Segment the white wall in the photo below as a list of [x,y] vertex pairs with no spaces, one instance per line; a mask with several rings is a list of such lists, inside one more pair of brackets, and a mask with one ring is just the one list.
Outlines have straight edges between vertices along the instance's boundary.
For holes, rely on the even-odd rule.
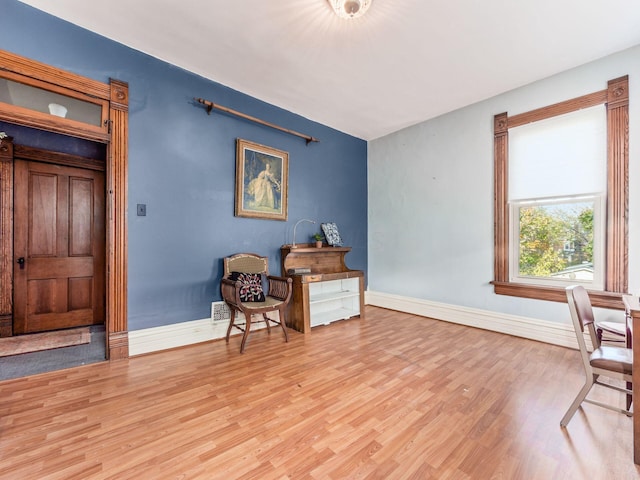
[[[512,316],[538,319],[568,325],[570,321],[567,304],[496,295],[489,283],[493,277],[493,116],[506,111],[512,115],[607,88],[607,80],[629,74],[630,94],[630,115],[629,284],[632,294],[640,291],[640,45],[633,48],[419,124],[370,142],[368,149],[369,256],[368,261],[368,290],[372,299],[378,294],[399,295],[406,299],[423,300]],[[597,311],[599,317],[621,320],[621,312]]]

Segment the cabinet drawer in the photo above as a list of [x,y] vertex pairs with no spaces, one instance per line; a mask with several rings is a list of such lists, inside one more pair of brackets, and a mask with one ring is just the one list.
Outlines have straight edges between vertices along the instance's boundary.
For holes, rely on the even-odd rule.
[[320,274],[316,274],[318,275],[304,275],[303,279],[303,283],[307,283],[320,282],[322,279],[322,275]]

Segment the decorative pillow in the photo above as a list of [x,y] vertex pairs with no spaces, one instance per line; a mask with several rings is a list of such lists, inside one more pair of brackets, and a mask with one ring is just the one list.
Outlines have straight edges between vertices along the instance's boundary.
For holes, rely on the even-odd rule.
[[231,272],[230,279],[234,281],[240,281],[241,283],[239,294],[242,302],[265,302],[265,296],[263,291],[261,274],[253,273]]
[[321,226],[328,244],[331,246],[342,246],[343,243],[336,224],[332,222],[328,223],[322,223]]

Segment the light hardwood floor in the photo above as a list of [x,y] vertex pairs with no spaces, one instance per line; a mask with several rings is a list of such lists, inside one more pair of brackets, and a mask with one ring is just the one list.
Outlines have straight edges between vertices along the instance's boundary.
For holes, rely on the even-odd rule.
[[[632,459],[632,419],[588,404],[578,411],[566,430],[559,427],[559,420],[584,382],[577,351],[368,306],[366,321],[354,319],[316,328],[307,337],[290,330],[290,343],[284,344],[281,332],[256,331],[250,336],[244,356],[239,354],[239,338],[217,341],[110,363],[102,363],[0,383],[0,479],[349,479],[640,479],[640,474]],[[599,398],[623,404],[623,395],[607,391]]]

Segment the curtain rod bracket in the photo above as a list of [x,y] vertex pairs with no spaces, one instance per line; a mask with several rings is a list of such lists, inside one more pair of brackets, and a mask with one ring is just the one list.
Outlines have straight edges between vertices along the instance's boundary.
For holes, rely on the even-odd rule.
[[210,115],[212,110],[215,109],[231,114],[262,125],[267,126],[286,133],[305,139],[307,145],[312,142],[319,142],[319,140],[314,137],[297,132],[257,118],[232,109],[222,106],[201,98],[194,97],[194,100],[201,104],[205,105],[208,115]]

